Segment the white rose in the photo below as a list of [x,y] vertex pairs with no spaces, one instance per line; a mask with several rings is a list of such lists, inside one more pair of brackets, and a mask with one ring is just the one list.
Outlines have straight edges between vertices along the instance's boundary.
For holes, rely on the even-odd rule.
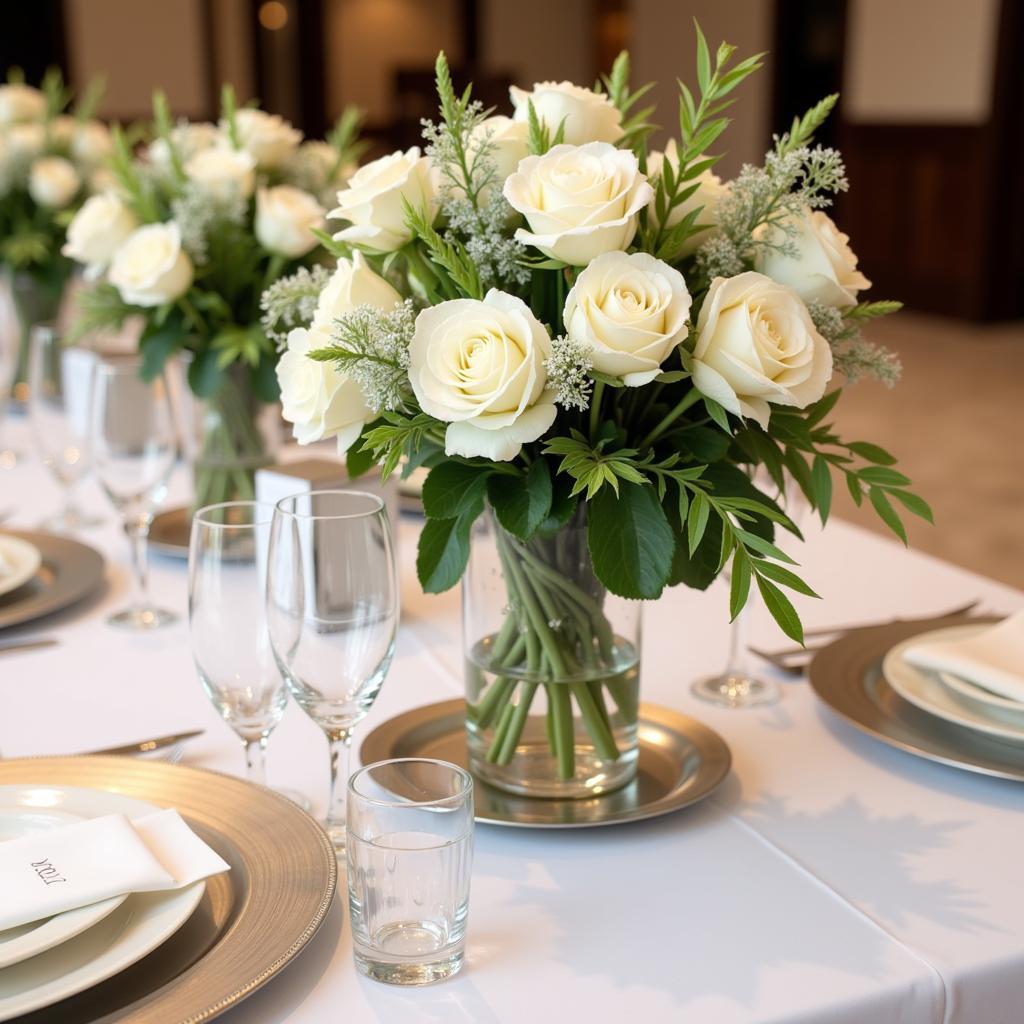
[[[216,125],[206,122],[182,122],[171,129],[170,138],[178,154],[180,160],[185,163],[198,153],[221,144],[221,133]],[[161,137],[150,143],[146,151],[148,159],[160,169],[167,170],[171,165],[170,149],[166,140]]]
[[[670,228],[679,223],[696,208],[702,207],[696,223],[712,229],[717,227],[717,208],[719,201],[729,194],[729,185],[708,168],[694,179],[683,184],[679,190],[697,184],[697,191],[673,208],[669,213],[666,226]],[[663,152],[657,151],[650,154],[647,163],[647,172],[650,178],[661,177],[666,159],[675,173],[679,167],[676,139],[671,139]],[[713,230],[705,230],[690,236],[684,244],[681,256],[690,256],[713,234]],[[652,205],[651,216],[655,216],[655,210]]]
[[316,237],[311,233],[313,228],[322,228],[324,224],[324,210],[312,195],[290,185],[280,185],[275,187],[258,189],[255,222],[255,233],[258,240],[269,251],[295,260],[309,252],[318,244]]
[[828,343],[817,331],[801,298],[791,289],[757,272],[746,272],[731,278],[716,278],[711,285],[698,318],[693,377],[696,388],[734,414],[753,419],[767,429],[771,404],[803,408],[821,398],[832,375],[832,354]]
[[58,209],[67,206],[77,193],[81,185],[80,179],[73,165],[63,157],[51,156],[38,159],[31,165],[28,187],[30,195],[35,202],[41,206]]
[[106,125],[99,121],[92,120],[77,125],[71,141],[71,153],[76,160],[89,167],[98,167],[113,153],[113,144],[111,134]]
[[[252,155],[259,167],[265,169],[276,169],[285,164],[297,148],[302,138],[302,133],[281,117],[257,109],[247,108],[236,111],[235,122],[241,147]],[[226,126],[222,126],[222,130],[226,132]]]
[[514,120],[504,116],[496,115],[482,121],[470,137],[470,157],[472,158],[486,139],[490,145],[489,157],[494,161],[496,171],[494,182],[499,188],[508,177],[517,170],[520,161],[529,155],[528,136],[528,125],[523,121]]
[[385,280],[372,270],[362,253],[357,251],[351,260],[342,258],[338,260],[337,269],[320,295],[312,324],[313,328],[329,331],[337,318],[359,306],[368,305],[384,311],[390,311],[402,301],[400,294]]
[[67,240],[62,249],[62,254],[86,266],[86,279],[94,279],[107,267],[117,250],[138,227],[138,221],[129,208],[113,193],[90,196],[76,214],[67,228]]
[[823,212],[809,210],[789,224],[795,233],[787,237],[782,228],[768,233],[768,240],[781,244],[784,239],[792,243],[797,249],[797,257],[788,256],[775,249],[761,249],[758,264],[759,270],[780,283],[790,286],[807,302],[818,301],[832,306],[843,307],[855,305],[858,291],[870,287],[871,282],[857,270],[857,258],[850,248],[848,235],[840,231],[832,220]]
[[405,222],[404,199],[415,209],[425,209],[431,218],[436,214],[438,204],[434,179],[428,158],[422,156],[418,146],[404,152],[399,151],[371,162],[360,168],[337,195],[338,207],[328,215],[333,218],[347,220],[351,225],[337,233],[333,238],[377,252],[394,252],[410,241],[412,235]]
[[182,248],[180,230],[175,222],[149,224],[137,229],[115,252],[108,275],[110,282],[117,287],[125,303],[145,307],[154,307],[176,300],[188,290],[193,280],[192,262]]
[[337,437],[339,452],[344,452],[358,439],[364,423],[374,415],[366,405],[359,386],[330,363],[319,362],[308,358],[309,351],[330,346],[331,338],[327,332],[317,329],[298,328],[289,332],[286,350],[277,364],[276,372],[281,391],[282,411],[284,418],[293,424],[293,435],[299,444],[308,444],[328,437]]
[[468,457],[480,456],[501,462],[515,458],[525,443],[539,439],[557,417],[553,393],[545,390],[546,379],[545,360],[551,356],[551,341],[545,329],[522,300],[492,288],[482,301],[467,299],[449,300],[419,312],[410,346],[410,380],[420,406],[428,414],[449,423],[446,434],[446,454]]
[[75,133],[77,122],[75,118],[69,115],[59,115],[50,120],[48,126],[49,138],[59,145],[70,146]]
[[571,265],[584,266],[601,253],[626,249],[636,233],[639,212],[652,200],[654,194],[633,153],[601,141],[581,146],[559,145],[541,156],[528,156],[505,182],[504,194],[512,207],[524,215],[530,228],[516,230],[517,239]]
[[683,276],[674,268],[646,253],[610,252],[597,257],[578,277],[565,302],[564,321],[569,337],[587,345],[594,369],[621,379],[626,386],[640,386],[650,382],[658,375],[662,363],[687,335],[687,322],[691,301]]
[[117,176],[109,167],[101,166],[90,175],[88,182],[88,187],[91,194],[100,194],[109,192],[118,195],[123,195],[121,183]]
[[0,126],[32,121],[38,121],[44,118],[46,110],[46,102],[42,93],[36,88],[20,83],[0,84]]
[[512,85],[510,95],[515,111],[515,121],[528,122],[528,104],[532,100],[538,118],[548,129],[553,139],[564,120],[564,142],[574,146],[592,142],[616,143],[623,135],[621,114],[606,96],[568,82],[545,81],[535,84],[531,93]]
[[36,123],[14,124],[7,133],[7,141],[12,156],[16,158],[31,158],[40,154],[45,146],[46,137],[43,125]]
[[208,148],[202,150],[188,160],[184,166],[185,175],[211,195],[219,199],[228,199],[235,195],[247,198],[254,192],[256,160],[249,152],[217,148]]

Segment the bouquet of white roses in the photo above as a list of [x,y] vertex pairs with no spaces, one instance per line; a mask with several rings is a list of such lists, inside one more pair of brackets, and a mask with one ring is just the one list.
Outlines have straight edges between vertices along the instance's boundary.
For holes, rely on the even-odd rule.
[[[133,153],[123,132],[114,130],[113,187],[89,199],[70,223],[65,253],[86,266],[86,276],[97,283],[82,296],[78,332],[120,327],[129,316],[140,316],[145,324],[139,341],[144,376],[158,375],[169,358],[182,351],[189,355],[188,381],[193,392],[206,402],[205,431],[196,461],[196,504],[253,496],[252,474],[269,459],[255,418],[263,404],[277,400],[276,347],[261,323],[260,299],[265,287],[302,267],[310,275],[325,211],[317,196],[339,187],[358,152],[358,115],[348,111],[328,142],[302,142],[302,134],[281,118],[254,108],[237,109],[232,90],[224,89],[220,124],[173,122],[163,95],[155,96],[155,137],[140,156]],[[323,281],[326,275],[314,273],[310,280]]]
[[85,197],[102,184],[101,165],[111,151],[110,133],[104,124],[91,118],[101,94],[100,82],[89,87],[71,114],[65,112],[73,98],[56,68],[46,73],[39,90],[25,83],[20,71],[14,70],[5,85],[0,85],[0,264],[5,272],[21,323],[23,336],[14,383],[24,380],[27,363],[27,331],[33,322],[55,318],[73,264],[61,252],[66,225]]
[[[662,152],[648,152],[652,109],[640,109],[644,89],[631,92],[626,54],[595,91],[551,81],[513,92],[514,118],[493,117],[452,86],[443,54],[436,65],[441,121],[424,127],[425,146],[369,163],[353,176],[331,215],[349,222],[334,238],[340,269],[322,294],[311,327],[292,331],[278,368],[286,414],[301,442],[336,434],[353,470],[379,460],[385,472],[427,466],[417,570],[425,591],[443,591],[464,576],[477,517],[491,516],[505,595],[500,624],[470,652],[469,731],[476,769],[521,757],[535,701],[547,697],[543,734],[559,778],[572,778],[587,744],[595,751],[589,783],[627,756],[622,740],[636,724],[635,674],[608,611],[609,596],[651,600],[676,583],[702,589],[727,567],[731,572],[731,614],[743,607],[753,582],[783,631],[800,641],[802,627],[784,588],[811,594],[772,537],[775,527],[799,533],[775,497],[790,477],[825,521],[836,476],[902,537],[896,505],[927,518],[931,513],[881,447],[841,440],[826,422],[841,390],[826,391],[837,372],[851,379],[869,372],[891,384],[899,370],[894,357],[859,337],[862,322],[898,309],[898,303],[858,301],[869,282],[824,207],[847,183],[839,153],[811,143],[836,98],[827,98],[776,139],[762,167],[746,166],[731,183],[715,176],[716,152],[733,90],[761,65],[757,56],[736,63],[726,43],[712,56],[698,28],[696,90],[681,84],[677,135]],[[772,494],[750,482],[759,466],[775,481]]]

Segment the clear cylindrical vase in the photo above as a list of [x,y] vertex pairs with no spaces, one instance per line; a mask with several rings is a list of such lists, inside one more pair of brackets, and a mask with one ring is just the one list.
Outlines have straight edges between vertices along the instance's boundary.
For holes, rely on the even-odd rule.
[[470,562],[463,580],[463,625],[467,695],[467,738],[471,769],[478,778],[509,793],[546,798],[587,798],[622,788],[635,778],[638,758],[639,658],[642,604],[609,594],[595,575],[587,543],[586,506],[582,501],[569,521],[524,541],[503,528],[490,508],[477,522],[472,536]]

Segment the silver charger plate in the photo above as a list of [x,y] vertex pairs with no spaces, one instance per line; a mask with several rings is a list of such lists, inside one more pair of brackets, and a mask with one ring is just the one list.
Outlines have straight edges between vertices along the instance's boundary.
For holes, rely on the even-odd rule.
[[946,626],[992,623],[999,619],[955,617],[921,623],[902,622],[858,630],[839,639],[817,654],[809,668],[809,679],[813,690],[825,704],[858,729],[889,745],[923,758],[972,772],[1024,782],[1024,744],[999,739],[928,713],[900,697],[887,682],[882,671],[883,658],[896,644],[920,634]]
[[105,571],[104,558],[95,549],[66,537],[49,533],[11,530],[4,533],[26,540],[38,548],[42,558],[41,566],[33,578],[18,588],[0,596],[0,630],[31,621],[65,608],[91,594],[103,584]]
[[[639,708],[639,766],[636,780],[618,791],[588,799],[531,798],[505,793],[477,779],[474,791],[475,818],[478,822],[503,826],[558,829],[603,826],[656,817],[696,803],[714,791],[728,775],[732,756],[724,740],[707,726],[676,711],[646,703]],[[363,764],[399,757],[429,757],[468,767],[464,720],[466,703],[459,698],[411,710],[383,723],[366,736],[359,751]]]

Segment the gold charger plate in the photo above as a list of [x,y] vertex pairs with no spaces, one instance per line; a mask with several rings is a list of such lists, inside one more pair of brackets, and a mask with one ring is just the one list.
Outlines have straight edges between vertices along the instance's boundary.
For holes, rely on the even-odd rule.
[[[686,807],[708,796],[727,777],[732,759],[728,746],[718,734],[695,719],[657,705],[641,704],[639,711],[639,766],[636,780],[620,790],[593,799],[565,799],[529,798],[506,793],[476,779],[474,790],[475,817],[478,822],[506,826],[540,828],[576,828],[618,824],[662,815]],[[383,723],[366,736],[359,751],[363,765],[395,757],[433,757],[468,768],[464,726],[465,702],[459,698],[414,709]]]
[[93,548],[69,538],[49,533],[14,530],[4,530],[4,534],[20,538],[39,548],[42,559],[40,568],[31,580],[0,597],[0,629],[22,624],[66,608],[97,590],[104,583],[105,565],[102,555]]
[[0,785],[70,786],[110,790],[179,810],[195,831],[231,865],[231,871],[211,878],[197,910],[179,931],[155,951],[115,977],[80,994],[19,1019],[26,1024],[84,1024],[90,1022],[189,1024],[210,1020],[248,996],[287,966],[313,938],[328,913],[337,886],[337,861],[330,841],[317,823],[285,797],[230,776],[205,770],[123,758],[90,756],[37,758],[0,761]]
[[187,507],[183,506],[162,511],[155,516],[151,524],[148,541],[151,552],[173,558],[188,559],[191,525],[191,510]]
[[889,650],[897,644],[919,634],[948,626],[999,621],[995,618],[954,617],[922,623],[902,622],[858,630],[834,642],[816,655],[809,668],[809,679],[813,690],[824,703],[858,729],[889,745],[923,758],[972,772],[1024,782],[1024,744],[999,739],[928,713],[900,697],[887,682],[882,671],[882,662]]

